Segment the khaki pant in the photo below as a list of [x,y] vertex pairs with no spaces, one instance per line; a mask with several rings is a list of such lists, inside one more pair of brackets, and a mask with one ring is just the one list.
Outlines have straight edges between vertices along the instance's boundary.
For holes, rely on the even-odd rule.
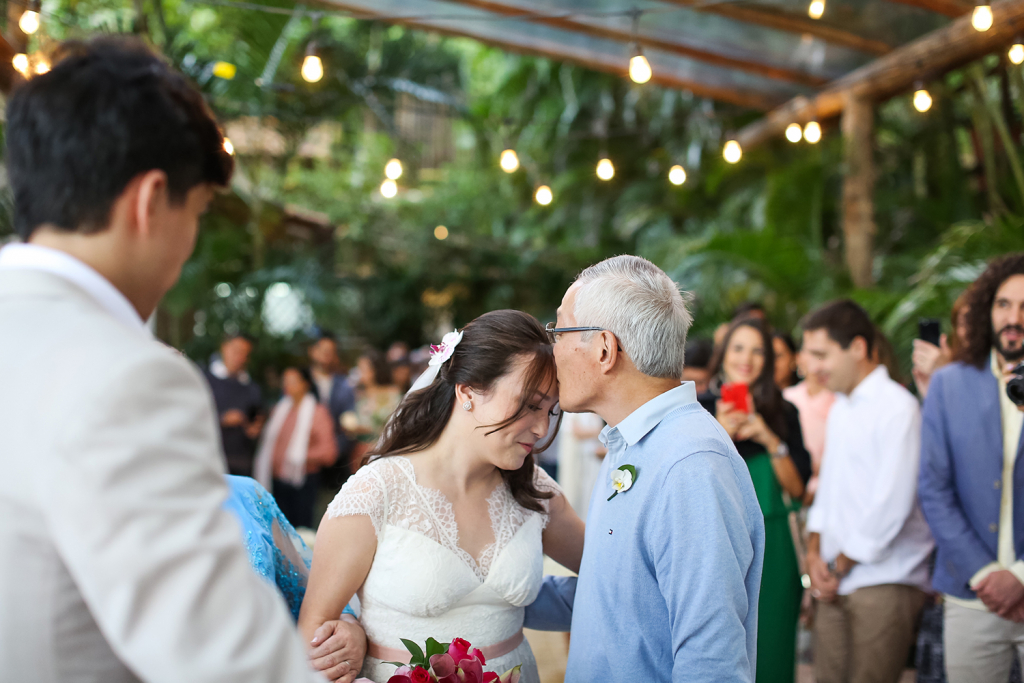
[[953,683],[1003,683],[1008,680],[1014,655],[1024,658],[1024,625],[1007,620],[989,612],[973,609],[947,601],[944,605],[944,651],[948,682]]
[[862,588],[847,596],[840,596],[833,603],[817,602],[814,629],[814,664],[816,683],[896,683],[900,678],[916,635],[919,618],[928,596],[918,588],[902,585],[881,585]]

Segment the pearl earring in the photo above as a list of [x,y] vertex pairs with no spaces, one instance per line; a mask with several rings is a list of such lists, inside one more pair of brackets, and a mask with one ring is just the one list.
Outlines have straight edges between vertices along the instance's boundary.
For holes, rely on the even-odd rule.
[[465,411],[470,411],[472,408],[472,401],[468,400],[463,404],[462,408],[463,407]]

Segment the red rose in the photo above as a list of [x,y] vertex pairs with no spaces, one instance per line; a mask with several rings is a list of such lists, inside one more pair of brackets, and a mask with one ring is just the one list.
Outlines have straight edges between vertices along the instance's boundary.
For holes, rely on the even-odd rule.
[[460,662],[469,656],[469,651],[472,646],[468,641],[460,638],[455,638],[450,644],[448,651],[448,653],[456,663]]
[[501,680],[498,674],[494,672],[485,672],[484,675],[483,683],[497,683]]
[[433,683],[433,679],[429,672],[425,669],[423,667],[417,666],[412,672],[410,676],[412,683]]
[[473,648],[468,651],[468,656],[477,659],[482,665],[486,665],[486,661],[484,656],[480,649]]

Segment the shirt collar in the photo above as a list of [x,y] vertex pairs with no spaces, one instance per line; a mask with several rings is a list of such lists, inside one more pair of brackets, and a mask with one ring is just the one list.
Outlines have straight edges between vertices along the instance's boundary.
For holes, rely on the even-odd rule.
[[125,296],[98,272],[81,261],[62,251],[33,244],[13,243],[0,250],[0,270],[34,270],[56,275],[85,291],[93,299],[118,320],[129,327],[149,333],[146,324]]
[[890,379],[889,373],[884,365],[879,365],[858,384],[851,393],[849,398],[855,401],[864,398],[869,398],[883,385],[885,381]]
[[682,406],[696,402],[695,384],[691,381],[687,381],[678,386],[655,397],[637,409],[615,427],[606,426],[601,432],[600,439],[607,446],[613,432],[617,432],[628,446],[633,446],[638,442],[660,423],[668,413]]

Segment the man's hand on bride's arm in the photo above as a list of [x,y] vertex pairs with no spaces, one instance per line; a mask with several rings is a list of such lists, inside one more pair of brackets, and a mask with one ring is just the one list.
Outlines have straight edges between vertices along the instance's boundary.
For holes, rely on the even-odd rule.
[[544,553],[566,568],[578,574],[583,551],[585,525],[562,494],[558,494],[549,501],[549,522],[542,536]]
[[327,622],[317,629],[311,642],[312,649],[308,653],[313,668],[320,672],[330,681],[338,683],[350,683],[359,675],[367,649],[367,642],[364,630],[355,618],[345,613],[340,619]]

